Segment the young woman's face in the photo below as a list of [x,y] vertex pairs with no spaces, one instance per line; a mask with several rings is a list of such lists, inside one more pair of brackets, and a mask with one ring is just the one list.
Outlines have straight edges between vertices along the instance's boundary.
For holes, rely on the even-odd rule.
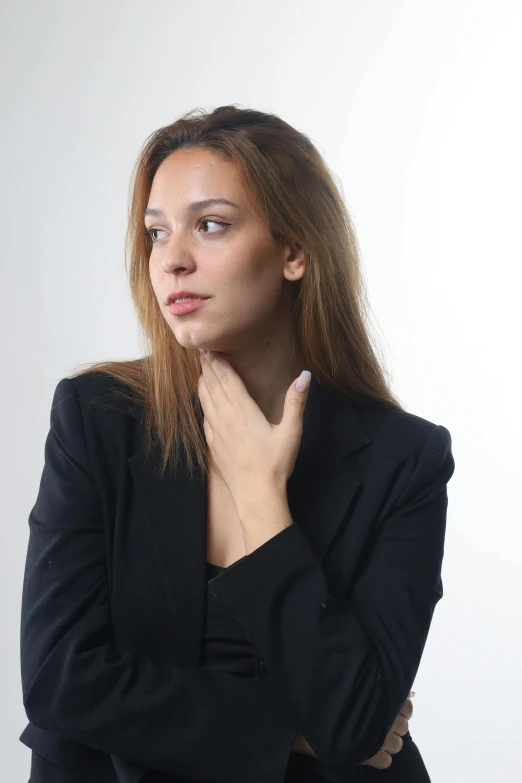
[[[205,348],[232,354],[252,349],[276,336],[292,307],[292,285],[304,272],[299,263],[295,266],[289,248],[276,245],[265,222],[251,204],[239,178],[235,165],[210,151],[202,149],[180,149],[169,155],[158,168],[152,186],[147,209],[162,210],[162,215],[145,215],[145,225],[153,241],[149,264],[150,278],[161,311],[180,345],[189,348]],[[166,297],[181,290],[187,290],[209,298],[195,311],[181,315],[171,314]],[[208,199],[225,199],[236,205],[221,203],[198,207],[196,203]]]

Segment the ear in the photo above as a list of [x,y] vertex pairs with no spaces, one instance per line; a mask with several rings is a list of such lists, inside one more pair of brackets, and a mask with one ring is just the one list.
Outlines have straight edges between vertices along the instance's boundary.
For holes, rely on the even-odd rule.
[[306,272],[308,254],[304,247],[294,242],[290,242],[285,247],[284,269],[283,274],[287,280],[294,282],[303,278]]

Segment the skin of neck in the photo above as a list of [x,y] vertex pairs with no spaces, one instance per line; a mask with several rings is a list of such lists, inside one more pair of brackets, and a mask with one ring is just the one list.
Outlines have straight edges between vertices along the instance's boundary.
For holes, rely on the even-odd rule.
[[248,334],[248,346],[239,346],[232,351],[222,354],[242,380],[248,392],[270,423],[275,425],[279,424],[282,418],[286,394],[291,384],[300,374],[306,368],[300,351],[295,329],[292,294],[290,287],[292,283],[285,282],[285,294],[282,305],[268,327],[259,335]]

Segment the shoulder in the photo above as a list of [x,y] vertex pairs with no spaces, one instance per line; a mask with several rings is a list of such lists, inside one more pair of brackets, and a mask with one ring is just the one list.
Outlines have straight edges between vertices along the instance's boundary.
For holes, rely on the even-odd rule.
[[406,454],[416,453],[429,442],[439,446],[443,444],[451,448],[451,434],[447,427],[407,411],[395,409],[364,403],[356,402],[352,404],[362,424],[375,446],[384,452],[392,451],[396,454],[402,452]]
[[371,440],[370,446],[359,454],[365,475],[372,475],[376,486],[382,484],[396,488],[390,495],[398,497],[407,486],[414,491],[429,484],[434,487],[441,487],[448,482],[455,470],[455,462],[452,450],[452,438],[449,429],[443,425],[407,411],[360,403],[353,403],[355,412]]
[[50,416],[50,434],[52,441],[57,443],[70,461],[83,466],[85,470],[96,476],[99,486],[115,486],[118,480],[116,475],[119,468],[128,456],[134,440],[135,432],[134,428],[135,420],[130,413],[135,394],[131,385],[100,371],[90,371],[77,375],[62,377],[55,387]]
[[75,419],[80,419],[91,424],[98,422],[104,426],[118,420],[125,420],[129,414],[129,408],[135,396],[131,385],[101,371],[94,370],[77,375],[63,377],[58,381],[54,391],[51,409],[51,425],[66,421],[70,422]]

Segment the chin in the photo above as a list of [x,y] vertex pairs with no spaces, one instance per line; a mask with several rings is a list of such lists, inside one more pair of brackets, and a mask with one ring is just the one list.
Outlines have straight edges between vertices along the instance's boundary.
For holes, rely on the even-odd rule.
[[207,340],[202,340],[180,339],[175,335],[177,341],[180,346],[181,347],[187,350],[194,350],[203,349],[214,350],[218,351],[220,348],[213,347],[211,341]]

